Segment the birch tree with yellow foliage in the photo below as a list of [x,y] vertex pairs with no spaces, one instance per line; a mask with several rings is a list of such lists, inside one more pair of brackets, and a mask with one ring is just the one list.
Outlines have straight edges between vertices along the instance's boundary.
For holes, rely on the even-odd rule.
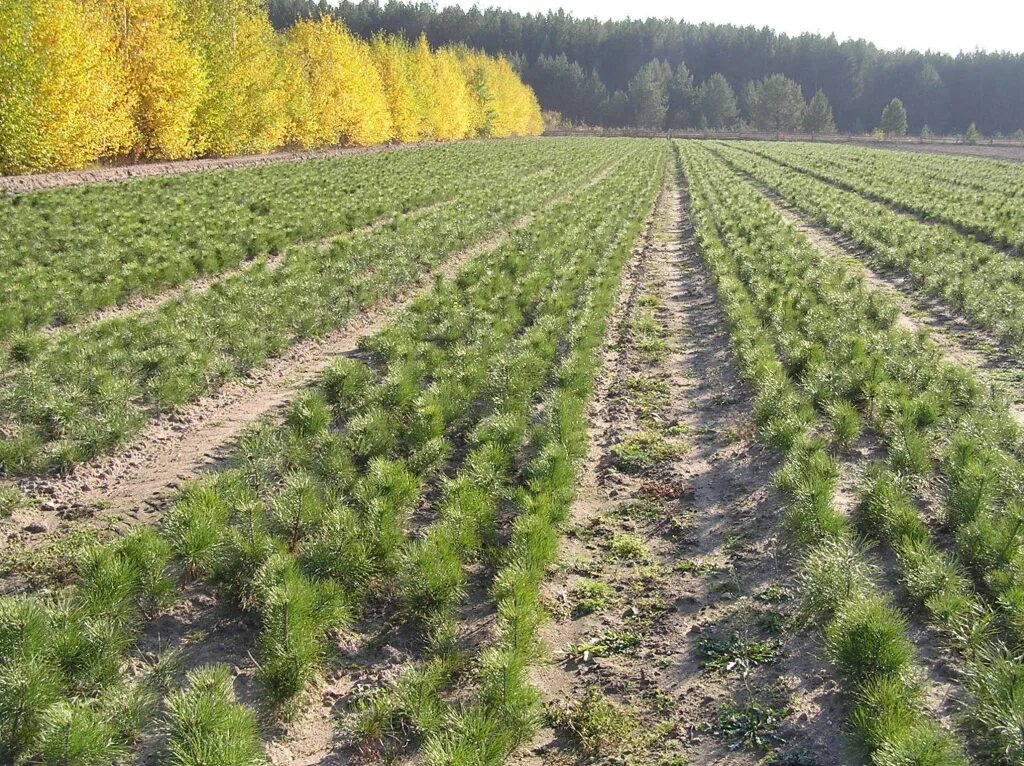
[[451,49],[441,48],[434,55],[435,112],[434,137],[442,141],[460,140],[472,136],[474,108],[473,98],[466,83],[457,52]]
[[101,157],[123,154],[132,146],[136,133],[132,118],[132,98],[119,53],[110,38],[99,7],[76,0],[8,0],[0,3],[0,171],[17,172],[81,168]]
[[176,159],[192,156],[196,149],[192,130],[196,114],[206,95],[207,82],[202,60],[186,39],[185,16],[177,0],[101,0],[113,40],[122,57],[133,106],[133,119],[139,134],[136,154],[140,156]]
[[279,42],[265,13],[259,10],[257,5],[246,0],[185,0],[186,24],[193,45],[200,53],[207,78],[208,87],[197,110],[193,132],[195,144],[199,151],[217,156],[268,152],[282,145],[288,130]]
[[332,145],[341,142],[363,146],[384,142],[392,138],[392,121],[384,86],[367,44],[351,35],[343,25],[329,18],[316,21],[301,20],[288,32],[287,49],[304,73],[309,86],[311,119],[304,129],[304,144],[310,146]]
[[376,35],[371,42],[371,53],[378,69],[385,92],[391,118],[393,138],[400,142],[417,142],[425,136],[423,126],[427,116],[424,109],[424,100],[417,92],[412,51],[404,41],[392,36]]
[[499,138],[538,135],[542,133],[544,129],[540,106],[532,89],[524,84],[506,58],[488,59],[484,66],[488,92],[493,96],[491,135]]

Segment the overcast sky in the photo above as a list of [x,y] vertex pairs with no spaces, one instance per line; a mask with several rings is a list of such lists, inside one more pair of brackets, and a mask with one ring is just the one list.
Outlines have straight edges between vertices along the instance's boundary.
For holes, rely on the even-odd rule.
[[[689,3],[671,2],[667,0],[561,0],[479,0],[480,7],[494,6],[525,12],[541,12],[561,7],[578,17],[621,18],[671,17],[692,22],[710,22],[771,27],[785,33],[815,32],[827,35],[834,32],[839,39],[863,38],[885,49],[929,49],[951,53],[980,49],[1024,52],[1024,0],[982,0],[978,2],[939,0],[924,2],[917,0],[805,0],[774,2],[763,0],[715,0]],[[458,0],[459,6],[470,7],[475,3]],[[436,0],[442,7],[454,0]]]

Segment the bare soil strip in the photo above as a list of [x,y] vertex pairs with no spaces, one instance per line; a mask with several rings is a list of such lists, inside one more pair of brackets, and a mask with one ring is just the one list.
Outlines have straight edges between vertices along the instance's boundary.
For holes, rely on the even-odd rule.
[[[0,176],[0,194],[18,194],[74,186],[122,182],[138,179],[179,175],[203,171],[250,168],[278,164],[435,147],[445,145],[441,142],[425,142],[416,144],[392,144],[370,147],[338,147],[316,150],[276,152],[272,154],[145,163],[93,168],[87,170],[4,176]],[[479,143],[489,139],[473,139],[459,143]]]
[[786,222],[801,232],[822,252],[841,261],[861,275],[868,286],[892,297],[900,308],[899,325],[912,332],[925,331],[950,362],[965,367],[982,380],[1005,393],[1017,420],[1024,426],[1024,377],[1018,360],[1003,348],[990,335],[970,324],[968,320],[951,312],[935,299],[920,295],[908,277],[872,270],[864,261],[870,255],[845,238],[817,225],[808,217],[784,204],[780,197],[761,187],[760,191]]
[[[178,486],[224,460],[243,431],[264,417],[272,416],[336,359],[356,352],[360,340],[378,332],[420,296],[432,290],[436,279],[451,280],[468,260],[496,249],[515,231],[531,224],[536,214],[526,214],[508,228],[450,258],[443,266],[422,275],[417,283],[322,338],[300,342],[244,379],[229,381],[215,393],[151,421],[130,446],[118,452],[78,466],[66,475],[53,477],[29,477],[18,482],[23,492],[38,502],[18,510],[0,524],[0,533],[9,542],[33,549],[71,531],[155,522]],[[549,208],[608,177],[626,158],[617,159],[573,191],[544,205]]]
[[243,274],[260,265],[271,273],[283,264],[291,251],[314,244],[320,252],[327,252],[335,242],[343,239],[371,234],[395,220],[428,213],[444,205],[451,204],[451,200],[444,200],[418,207],[406,213],[384,215],[361,227],[319,239],[312,242],[307,241],[294,244],[276,254],[251,258],[234,268],[194,279],[182,285],[150,295],[138,295],[117,306],[99,310],[82,320],[67,325],[53,326],[43,329],[42,334],[54,337],[70,332],[79,331],[101,322],[120,318],[156,309],[162,305],[185,295],[198,295],[207,291],[213,286]]
[[[750,395],[732,365],[725,317],[715,303],[715,289],[699,258],[679,185],[672,176],[659,202],[652,238],[630,270],[591,415],[591,445],[581,490],[561,557],[562,566],[545,591],[557,620],[543,632],[553,660],[534,674],[549,707],[549,726],[513,761],[518,764],[564,764],[592,757],[625,758],[630,763],[760,763],[765,749],[744,735],[747,725],[731,723],[752,715],[782,719],[767,725],[764,747],[815,755],[820,763],[849,762],[845,742],[837,735],[842,715],[833,681],[817,658],[820,647],[814,631],[792,627],[792,573],[777,537],[781,512],[769,482],[778,460],[754,442]],[[611,726],[605,739],[571,733],[605,708],[622,727]]]

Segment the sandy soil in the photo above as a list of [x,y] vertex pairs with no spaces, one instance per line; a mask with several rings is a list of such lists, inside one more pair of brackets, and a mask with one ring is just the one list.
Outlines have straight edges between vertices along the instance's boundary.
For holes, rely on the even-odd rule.
[[[846,742],[836,735],[842,719],[834,683],[817,658],[820,646],[813,630],[790,628],[793,609],[791,571],[778,537],[779,499],[769,487],[776,460],[754,441],[750,395],[732,367],[725,320],[716,304],[714,287],[697,254],[681,189],[672,177],[660,200],[651,237],[630,270],[591,415],[591,449],[558,572],[545,591],[557,620],[543,631],[553,659],[534,674],[553,716],[534,742],[511,760],[517,766],[590,762],[745,764],[763,762],[767,749],[816,757],[821,764],[849,762]],[[558,723],[559,711],[569,711],[591,689],[598,689],[627,722],[628,733],[587,755],[580,739]],[[742,743],[715,724],[730,706],[756,703],[786,710],[782,721],[763,746]],[[651,430],[677,435],[684,451],[639,472],[625,469],[613,448]],[[770,662],[708,668],[706,648],[735,638],[737,646],[771,648]],[[601,582],[613,593],[605,606],[585,615],[579,609],[581,586]],[[653,315],[666,351],[655,355],[636,329]],[[614,635],[626,636],[631,645],[619,651],[583,648]],[[634,558],[622,555],[623,541],[639,542],[644,553]]]

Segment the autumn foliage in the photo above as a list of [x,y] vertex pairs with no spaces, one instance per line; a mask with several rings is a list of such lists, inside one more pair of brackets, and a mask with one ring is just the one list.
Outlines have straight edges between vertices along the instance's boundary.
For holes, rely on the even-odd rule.
[[166,159],[268,152],[284,146],[313,147],[535,135],[543,129],[537,99],[507,62],[460,46],[432,50],[424,38],[411,45],[399,38],[379,36],[370,41],[358,40],[337,20],[301,21],[285,33],[275,34],[263,9],[253,0],[22,0],[0,3],[0,173],[81,168],[99,159],[119,157]]

